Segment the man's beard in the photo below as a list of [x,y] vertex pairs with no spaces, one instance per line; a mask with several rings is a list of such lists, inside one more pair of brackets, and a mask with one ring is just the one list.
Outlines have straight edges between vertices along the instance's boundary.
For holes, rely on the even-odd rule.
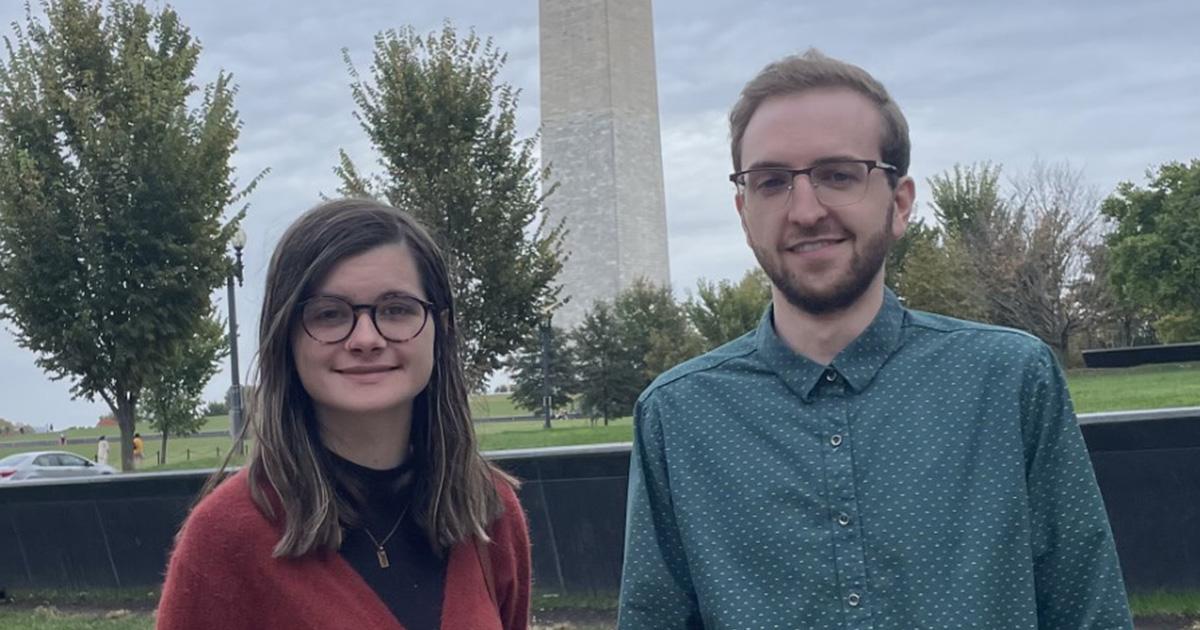
[[756,246],[752,248],[759,263],[773,284],[794,307],[813,315],[823,315],[844,310],[856,303],[868,289],[882,267],[894,241],[891,230],[895,206],[894,202],[888,209],[886,220],[880,230],[865,237],[855,236],[855,241],[862,243],[861,251],[854,251],[848,272],[826,291],[811,290],[805,287],[795,273],[785,265],[781,257],[769,258],[763,249]]

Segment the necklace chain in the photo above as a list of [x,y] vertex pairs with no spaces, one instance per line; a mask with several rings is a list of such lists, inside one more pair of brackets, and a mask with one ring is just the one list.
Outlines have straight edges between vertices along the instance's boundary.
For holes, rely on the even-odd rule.
[[364,523],[362,528],[375,546],[377,559],[380,568],[387,569],[390,565],[389,559],[384,546],[396,532],[407,513],[411,503],[411,501],[404,509],[386,536],[381,541],[376,539]]

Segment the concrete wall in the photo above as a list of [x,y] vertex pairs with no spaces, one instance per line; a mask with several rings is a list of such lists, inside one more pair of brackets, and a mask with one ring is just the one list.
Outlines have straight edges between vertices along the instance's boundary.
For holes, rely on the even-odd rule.
[[[193,497],[206,477],[202,471],[122,475],[96,481],[58,481],[0,486],[0,588],[81,588],[148,586],[160,583],[171,541]],[[1109,514],[1128,587],[1139,592],[1156,589],[1200,589],[1200,408],[1083,416],[1080,420]],[[628,444],[617,444],[499,452],[491,458],[526,481],[519,495],[528,516],[533,546],[533,571],[539,590],[576,594],[613,594],[619,586],[629,454]]]

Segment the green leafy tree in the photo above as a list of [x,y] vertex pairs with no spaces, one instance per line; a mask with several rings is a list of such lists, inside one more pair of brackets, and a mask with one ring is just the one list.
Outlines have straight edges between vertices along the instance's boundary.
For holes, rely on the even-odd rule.
[[999,182],[1001,167],[988,162],[966,165],[957,164],[949,171],[936,175],[928,180],[934,199],[932,206],[938,224],[949,236],[957,238],[967,236],[986,236],[987,224],[992,217],[1004,210],[1005,203]]
[[410,28],[378,34],[370,76],[361,76],[345,52],[358,119],[377,152],[382,174],[363,176],[343,150],[336,171],[342,182],[341,193],[385,198],[391,205],[411,211],[431,230],[446,254],[457,301],[466,372],[474,389],[535,329],[545,307],[555,305],[561,287],[553,283],[562,266],[562,229],[543,225],[545,193],[540,185],[547,173],[537,165],[536,138],[518,139],[515,128],[518,91],[496,79],[506,59],[489,40],[482,41],[473,32],[461,40],[449,23],[440,32],[423,37]]
[[0,315],[14,326],[17,342],[37,355],[37,364],[55,378],[71,379],[73,395],[91,400],[98,396],[110,406],[120,426],[123,468],[130,469],[136,409],[148,383],[196,332],[211,307],[210,297],[230,269],[225,249],[245,210],[223,225],[222,211],[251,190],[258,177],[240,191],[236,190],[230,161],[240,129],[229,75],[222,73],[201,91],[192,81],[200,49],[172,9],[153,12],[132,1],[47,0],[45,24],[30,12],[7,41],[7,59],[0,61]]
[[640,280],[618,295],[612,303],[602,302],[596,304],[573,333],[579,379],[580,404],[586,413],[607,419],[629,414],[639,394],[660,374],[677,364],[702,353],[705,347],[705,340],[692,326],[682,306],[676,302],[669,288],[661,287]]
[[623,341],[630,358],[637,366],[642,376],[639,391],[650,384],[652,380],[675,365],[704,352],[705,348],[704,339],[692,326],[682,306],[676,302],[669,287],[660,287],[639,279],[615,298],[613,309]]
[[1127,181],[1119,184],[1115,193],[1102,202],[1101,213],[1115,224],[1106,239],[1112,254],[1110,277],[1118,295],[1145,308],[1161,314],[1156,325],[1163,340],[1167,342],[1200,339],[1200,160],[1194,160],[1189,164],[1174,162],[1165,164],[1147,175],[1148,183],[1143,189]]
[[643,386],[643,371],[626,346],[620,325],[610,304],[598,301],[571,334],[576,351],[579,382],[579,403],[583,412],[593,418],[602,418],[606,427],[610,419],[629,415]]
[[211,316],[202,321],[193,337],[177,342],[167,364],[152,376],[147,383],[142,403],[145,417],[149,420],[150,427],[161,433],[161,450],[165,464],[169,435],[184,436],[196,433],[203,427],[207,419],[203,409],[202,392],[219,368],[219,362],[230,352],[221,323]]
[[739,282],[735,284],[727,280],[714,283],[703,279],[698,280],[696,296],[688,299],[682,307],[691,323],[703,338],[707,349],[715,348],[742,335],[756,327],[771,297],[770,281],[759,267],[746,272]]
[[1153,313],[1118,293],[1111,280],[1111,251],[1105,242],[1099,242],[1088,249],[1084,275],[1073,289],[1074,297],[1088,312],[1088,317],[1091,324],[1084,332],[1080,348],[1102,347],[1106,348],[1153,344],[1157,342],[1153,325],[1157,318]]
[[[512,373],[513,384],[510,398],[520,407],[537,413],[541,413],[544,390],[542,360],[541,330],[539,330],[510,358],[508,366]],[[568,334],[560,328],[555,327],[550,330],[548,349],[548,379],[550,386],[551,406],[555,409],[569,407],[578,388],[575,353]]]
[[886,259],[885,270],[885,284],[895,290],[900,283],[910,255],[914,250],[932,243],[935,247],[940,239],[940,231],[939,227],[926,225],[923,219],[917,219],[910,222],[903,236],[893,243]]
[[915,301],[914,308],[1010,326],[1019,325],[1008,314],[1005,304],[1014,286],[1019,254],[1024,248],[1022,229],[1024,217],[1009,207],[998,182],[1002,167],[985,162],[971,165],[955,165],[952,170],[933,176],[928,181],[940,244],[931,243],[925,234],[923,243],[916,245],[912,276],[896,281]]
[[939,228],[917,223],[911,226],[902,241],[905,245],[902,261],[886,271],[891,278],[888,283],[909,308],[965,319],[982,319],[984,315],[974,297],[971,282],[973,270],[961,241],[944,238]]

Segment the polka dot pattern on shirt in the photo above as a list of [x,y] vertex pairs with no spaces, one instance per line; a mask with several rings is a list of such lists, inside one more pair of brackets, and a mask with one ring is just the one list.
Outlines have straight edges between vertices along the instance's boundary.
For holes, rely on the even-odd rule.
[[912,630],[922,628],[1131,628],[1120,573],[1104,510],[1060,370],[1046,346],[1025,333],[904,310],[890,292],[873,324],[826,367],[791,352],[774,333],[769,311],[756,331],[661,375],[638,400],[619,628],[846,628]]

